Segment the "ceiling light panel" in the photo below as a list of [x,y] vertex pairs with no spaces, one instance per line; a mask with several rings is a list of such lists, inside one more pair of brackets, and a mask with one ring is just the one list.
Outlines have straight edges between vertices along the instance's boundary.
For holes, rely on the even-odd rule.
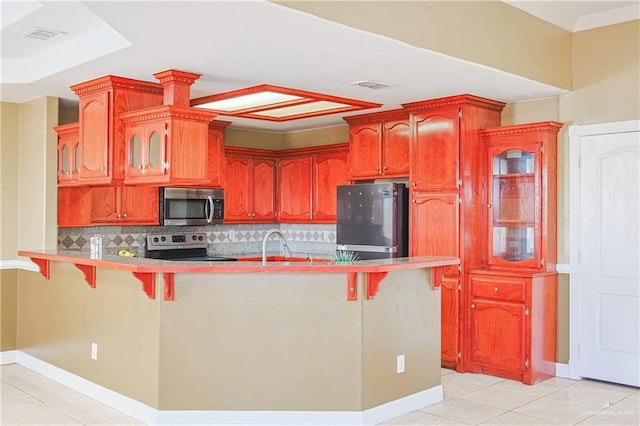
[[367,102],[277,86],[272,86],[266,84],[203,97],[191,100],[191,105],[200,108],[212,109],[222,115],[272,121],[285,121],[312,117],[343,112],[373,108],[379,108],[381,104]]
[[204,108],[224,112],[231,112],[257,108],[275,104],[303,99],[299,96],[285,94],[268,91],[256,93],[220,100],[198,105],[199,108]]
[[342,111],[353,108],[351,105],[347,104],[325,101],[317,101],[301,105],[285,107],[274,109],[265,110],[251,114],[254,115],[275,118],[281,118],[291,116],[295,116],[303,114],[307,115],[311,114],[316,115],[320,113],[328,114],[332,111]]

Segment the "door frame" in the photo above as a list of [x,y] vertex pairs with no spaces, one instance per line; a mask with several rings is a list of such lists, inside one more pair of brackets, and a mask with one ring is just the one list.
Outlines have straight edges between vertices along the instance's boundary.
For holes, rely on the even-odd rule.
[[580,339],[579,326],[581,318],[579,309],[580,293],[580,286],[578,282],[578,273],[580,266],[578,259],[580,255],[579,247],[581,232],[579,228],[581,199],[580,194],[580,166],[582,147],[582,137],[589,136],[635,132],[640,131],[640,120],[625,121],[587,125],[569,125],[570,194],[569,209],[570,236],[569,249],[570,253],[569,278],[569,306],[570,314],[569,335],[570,339],[569,344],[568,378],[581,380],[580,367],[579,347]]

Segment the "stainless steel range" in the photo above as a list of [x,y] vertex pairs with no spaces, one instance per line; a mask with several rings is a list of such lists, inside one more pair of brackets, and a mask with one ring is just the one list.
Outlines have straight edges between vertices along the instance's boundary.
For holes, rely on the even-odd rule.
[[207,233],[176,233],[174,234],[157,234],[147,235],[145,257],[149,258],[176,261],[236,261],[236,258],[220,256],[207,256]]

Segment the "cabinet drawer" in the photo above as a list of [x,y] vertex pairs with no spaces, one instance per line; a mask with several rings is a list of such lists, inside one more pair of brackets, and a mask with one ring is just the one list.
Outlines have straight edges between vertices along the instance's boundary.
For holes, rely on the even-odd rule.
[[474,297],[487,298],[514,301],[525,301],[525,280],[516,278],[495,277],[481,276],[470,276],[472,293]]

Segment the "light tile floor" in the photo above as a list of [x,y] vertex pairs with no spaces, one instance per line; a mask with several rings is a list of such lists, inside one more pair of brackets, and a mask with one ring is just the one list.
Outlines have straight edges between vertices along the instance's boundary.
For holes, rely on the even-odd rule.
[[[515,381],[477,374],[460,374],[450,370],[442,369],[444,401],[421,409],[385,423],[386,426],[423,425],[604,425],[640,425],[640,390],[636,388],[588,380],[576,381],[555,377],[534,386],[527,386]],[[16,364],[0,366],[1,388],[1,402],[0,425],[138,425],[142,423],[64,386]]]

